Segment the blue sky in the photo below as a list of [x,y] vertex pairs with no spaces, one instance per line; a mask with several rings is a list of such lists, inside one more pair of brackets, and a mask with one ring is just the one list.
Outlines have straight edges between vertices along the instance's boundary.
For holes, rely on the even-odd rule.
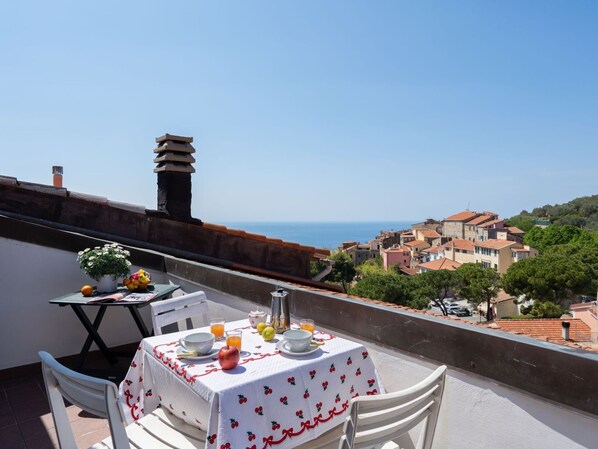
[[0,173],[30,182],[51,183],[51,165],[64,165],[66,188],[156,208],[156,181],[152,152],[155,137],[166,133],[194,136],[197,162],[193,182],[193,216],[213,223],[236,220],[362,220],[413,220],[428,217],[441,218],[464,209],[492,210],[506,217],[540,205],[566,202],[578,196],[598,194],[598,57],[598,3],[591,1],[483,1],[372,1],[249,1],[5,2],[0,8],[4,20],[0,33],[3,63],[0,72],[0,130],[2,138]]

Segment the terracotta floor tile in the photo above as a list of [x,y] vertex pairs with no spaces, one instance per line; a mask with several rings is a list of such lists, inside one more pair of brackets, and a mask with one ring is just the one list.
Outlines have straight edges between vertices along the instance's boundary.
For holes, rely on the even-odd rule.
[[44,415],[20,422],[18,425],[23,435],[27,434],[31,434],[46,433],[50,430],[54,430],[54,422],[51,413],[47,413],[49,414]]
[[50,429],[48,432],[44,432],[35,434],[24,434],[23,438],[26,449],[59,449],[58,439],[54,429]]
[[97,443],[110,436],[109,428],[105,430],[98,430],[84,434],[79,434],[75,437],[78,448],[87,448]]
[[[7,402],[0,406],[0,429],[5,428],[3,427],[13,426],[17,424],[17,422],[12,409]],[[0,447],[4,447],[1,445],[0,443]]]
[[0,429],[0,447],[3,449],[26,449],[25,443],[22,440],[20,431],[17,425],[6,426]]
[[47,399],[44,393],[40,390],[38,385],[34,382],[30,384],[24,385],[13,388],[5,391],[6,396],[11,406],[15,406],[20,403],[42,401],[47,402]]
[[16,404],[12,406],[13,413],[18,423],[26,421],[40,416],[45,415],[51,412],[48,402],[44,399],[38,399],[38,400],[26,402],[21,402]]

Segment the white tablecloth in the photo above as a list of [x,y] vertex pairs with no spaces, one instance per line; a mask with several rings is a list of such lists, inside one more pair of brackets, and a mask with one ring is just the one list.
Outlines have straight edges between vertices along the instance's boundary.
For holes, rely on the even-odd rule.
[[[291,357],[280,353],[276,346],[279,336],[273,342],[265,342],[249,324],[247,320],[226,323],[226,329],[242,329],[244,356],[237,367],[229,371],[222,370],[216,358],[193,362],[176,358],[179,337],[199,330],[181,332],[152,337],[142,340],[125,379],[120,386],[121,399],[127,418],[131,422],[161,405],[190,424],[206,430],[208,437],[207,448],[226,449],[291,448],[313,439],[342,422],[348,408],[349,399],[356,396],[376,394],[383,391],[377,373],[365,347],[360,344],[316,331],[315,338],[326,342],[315,353],[301,357]],[[216,347],[225,344],[217,342]]]

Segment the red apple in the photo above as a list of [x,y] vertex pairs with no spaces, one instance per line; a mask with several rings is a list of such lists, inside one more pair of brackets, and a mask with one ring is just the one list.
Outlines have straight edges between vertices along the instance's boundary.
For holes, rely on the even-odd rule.
[[228,370],[232,369],[236,367],[240,359],[240,354],[237,348],[233,346],[226,345],[219,350],[218,355],[218,360],[223,370]]

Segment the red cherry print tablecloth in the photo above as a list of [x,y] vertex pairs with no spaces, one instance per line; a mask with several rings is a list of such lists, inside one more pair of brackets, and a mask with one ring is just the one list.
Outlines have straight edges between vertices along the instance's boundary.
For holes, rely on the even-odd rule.
[[[239,365],[232,370],[222,370],[215,356],[201,361],[177,359],[176,352],[181,337],[194,331],[188,331],[147,338],[141,342],[124,381],[120,385],[121,400],[127,419],[131,422],[160,406],[165,407],[188,423],[206,431],[208,436],[207,449],[240,449],[291,448],[313,439],[341,423],[347,412],[350,399],[357,396],[376,394],[383,391],[373,363],[365,347],[358,343],[316,331],[315,338],[325,342],[315,353],[299,357],[289,356],[277,350],[276,341],[266,342],[249,325],[247,319],[226,324],[226,329],[243,329],[243,353]],[[217,342],[215,348],[224,344]]]

